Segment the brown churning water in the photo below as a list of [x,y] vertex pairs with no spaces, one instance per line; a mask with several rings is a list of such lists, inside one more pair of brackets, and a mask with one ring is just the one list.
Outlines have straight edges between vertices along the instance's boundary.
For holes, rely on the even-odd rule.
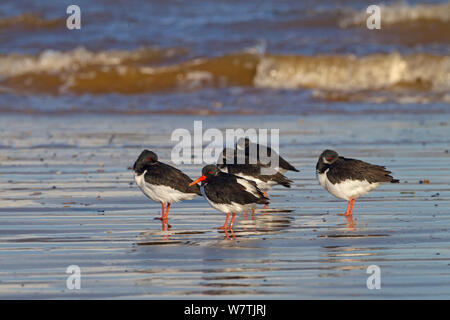
[[4,96],[0,105],[0,112],[58,112],[70,110],[74,112],[143,112],[192,113],[192,109],[201,109],[208,113],[265,113],[281,109],[287,112],[305,112],[299,105],[314,104],[337,109],[336,103],[350,103],[358,112],[358,103],[381,105],[390,103],[409,104],[412,110],[419,109],[425,104],[432,104],[431,109],[441,110],[450,100],[450,62],[449,51],[450,3],[381,5],[382,30],[367,30],[365,4],[353,2],[343,6],[330,1],[310,4],[292,0],[277,4],[266,0],[260,4],[235,2],[219,5],[194,0],[191,6],[170,5],[162,1],[147,3],[135,1],[121,2],[107,7],[81,0],[82,30],[70,31],[65,27],[66,13],[57,1],[48,1],[44,9],[35,10],[25,1],[16,1],[0,13],[0,36],[2,40],[0,51],[0,92]]

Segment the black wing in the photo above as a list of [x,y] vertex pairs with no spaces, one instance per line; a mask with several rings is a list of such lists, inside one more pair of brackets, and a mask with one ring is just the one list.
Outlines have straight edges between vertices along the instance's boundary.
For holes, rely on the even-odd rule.
[[200,187],[196,184],[190,187],[189,184],[194,181],[188,176],[184,173],[178,169],[164,163],[159,162],[147,168],[145,176],[145,181],[151,184],[156,185],[166,185],[171,187],[181,192],[186,193],[194,193],[201,196]]
[[275,174],[270,176],[267,176],[271,178],[268,180],[274,181],[278,184],[283,186],[287,188],[288,188],[292,187],[289,185],[294,182],[279,172]]
[[221,173],[203,187],[208,198],[215,203],[231,204],[233,202],[241,204],[250,204],[254,203],[261,204],[269,204],[269,199],[264,196],[263,193],[256,185],[253,181],[245,180],[257,189],[258,197],[247,191],[244,186],[237,182],[237,179],[244,179],[231,174]]
[[280,156],[279,159],[279,166],[284,169],[290,171],[300,172],[299,171],[298,169],[297,169]]
[[360,160],[341,157],[329,166],[329,171],[327,172],[327,176],[331,183],[335,184],[345,180],[358,180],[362,181],[366,180],[371,183],[384,182],[390,182],[395,183],[399,182],[391,176],[391,172],[387,170],[384,166],[374,165]]

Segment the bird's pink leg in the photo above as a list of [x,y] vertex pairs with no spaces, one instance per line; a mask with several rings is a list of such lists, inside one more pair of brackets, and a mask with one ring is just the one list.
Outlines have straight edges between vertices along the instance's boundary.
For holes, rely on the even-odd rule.
[[348,201],[347,209],[346,210],[345,215],[349,215],[349,212],[352,199],[350,198]]
[[220,227],[217,227],[217,229],[222,230],[226,230],[228,225],[229,213],[227,213],[227,214],[224,225]]
[[353,207],[352,208],[352,203],[354,203],[354,199],[350,198],[348,201],[348,203],[346,211],[344,214],[337,214],[340,216],[347,216],[351,215],[351,211]]
[[[264,191],[263,194],[266,198],[269,198],[269,194],[268,196],[267,192]],[[263,209],[267,209],[268,207],[268,206],[266,203],[263,207]]]
[[352,215],[353,207],[355,200],[351,198],[348,200],[348,204],[347,209],[345,213],[346,214],[342,214],[345,216],[350,216]]
[[171,204],[169,202],[166,207],[166,211],[163,217],[163,219],[167,220],[168,219],[168,215],[170,207]]
[[347,214],[348,216],[352,216],[353,209],[355,201],[355,199],[351,199],[351,204],[350,209]]
[[162,201],[161,203],[162,207],[162,213],[160,218],[156,218],[154,219],[160,220],[162,220],[160,221],[164,220],[165,212],[165,205]]
[[171,228],[171,226],[172,225],[168,224],[168,217],[170,206],[172,204],[168,203],[166,207],[166,211],[164,216],[163,218],[163,222],[165,222],[166,223],[168,228]]
[[[225,240],[229,240],[229,236],[228,231],[227,229],[224,229]],[[233,229],[231,228],[228,229],[230,230],[232,239],[235,239],[235,235]]]
[[352,215],[348,215],[346,216],[347,222],[347,228],[349,231],[353,231],[354,230],[354,226],[353,217]]
[[162,211],[161,218],[156,218],[160,220],[161,220],[162,224],[162,231],[166,231],[167,230],[166,226],[167,228],[167,220],[165,218],[165,206],[163,202],[161,202],[162,207]]
[[230,225],[230,228],[231,230],[236,216],[236,213],[232,213],[232,217]]

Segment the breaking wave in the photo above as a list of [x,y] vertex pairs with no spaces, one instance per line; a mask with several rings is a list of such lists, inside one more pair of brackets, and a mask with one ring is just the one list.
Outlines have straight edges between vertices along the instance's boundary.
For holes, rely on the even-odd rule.
[[14,17],[6,17],[0,18],[0,29],[13,28],[11,27],[32,28],[56,28],[64,26],[64,19],[60,18],[56,19],[48,19],[44,18],[41,14],[31,13],[23,13],[19,15]]
[[60,94],[66,93],[79,94],[105,94],[109,93],[132,94],[173,91],[190,91],[204,88],[249,87],[296,90],[301,89],[310,89],[314,98],[330,100],[365,100],[382,101],[391,100],[405,102],[450,101],[450,57],[428,54],[418,54],[404,55],[398,53],[376,54],[360,57],[349,55],[336,55],[294,56],[241,52],[213,58],[201,58],[169,64],[163,64],[175,56],[184,54],[181,49],[163,49],[143,48],[132,51],[107,51],[93,52],[83,48],[79,48],[65,52],[47,50],[38,55],[22,55],[12,54],[0,56],[0,91],[6,92]]

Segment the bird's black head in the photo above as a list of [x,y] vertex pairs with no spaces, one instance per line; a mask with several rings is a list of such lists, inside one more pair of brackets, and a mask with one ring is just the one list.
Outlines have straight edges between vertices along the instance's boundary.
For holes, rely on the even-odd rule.
[[207,181],[211,179],[212,177],[216,176],[221,172],[219,168],[215,165],[206,165],[202,170],[202,176],[205,176],[206,179],[205,180]]
[[328,150],[323,151],[320,156],[319,159],[319,161],[321,161],[328,165],[334,163],[339,157],[338,153],[336,151],[327,149]]
[[202,170],[202,176],[197,179],[191,183],[190,184],[189,186],[191,186],[197,183],[201,182],[203,186],[207,182],[211,181],[212,178],[216,176],[221,172],[219,168],[215,165],[206,165]]
[[158,156],[153,152],[148,150],[144,150],[140,155],[136,161],[133,167],[133,170],[138,174],[140,174],[146,170],[149,166],[153,165],[158,162]]

